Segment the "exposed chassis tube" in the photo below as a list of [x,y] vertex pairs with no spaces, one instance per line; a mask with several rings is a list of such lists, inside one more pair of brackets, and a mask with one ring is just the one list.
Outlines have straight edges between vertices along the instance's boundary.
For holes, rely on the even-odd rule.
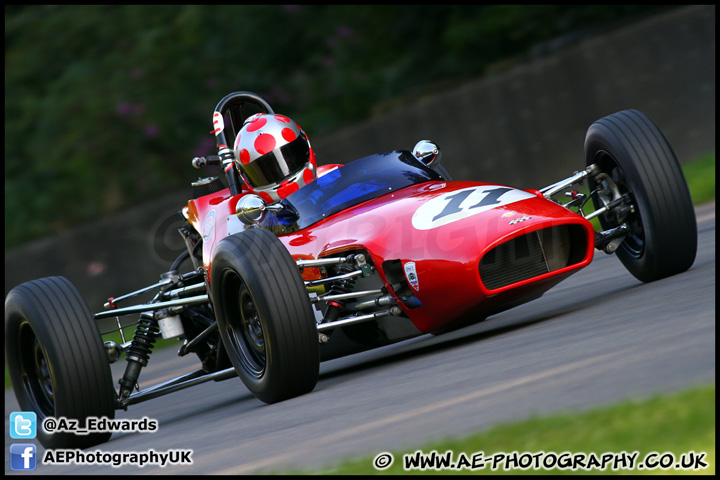
[[582,171],[577,173],[571,177],[539,190],[547,200],[549,199],[554,195],[575,184],[580,183],[587,177],[596,173],[599,169],[594,163]]
[[[627,224],[623,223],[617,227],[601,232],[595,232],[595,248],[612,254],[617,248],[619,244],[630,231]],[[551,200],[552,197],[573,185],[581,183],[589,176],[598,176],[599,172],[597,165],[593,164],[580,172],[576,172],[573,176],[539,190],[547,200]],[[587,215],[582,214],[582,208],[580,208],[578,214],[589,220],[612,210],[631,201],[627,194],[621,195],[617,191],[617,187],[615,187],[615,199],[606,203],[606,205]],[[563,206],[569,209],[573,201]]]
[[213,380],[217,381],[224,380],[237,376],[235,369],[231,367],[224,370],[207,374],[202,370],[195,371],[190,373],[132,394],[128,397],[126,405],[134,404],[187,388]]
[[97,313],[94,315],[95,319],[111,317],[133,313],[158,310],[171,307],[205,302],[209,301],[209,296],[206,294],[197,296],[161,302],[136,305]]
[[317,328],[319,332],[335,328],[364,322],[387,316],[392,314],[391,310],[384,310],[381,311],[359,316],[353,316],[342,318],[333,322],[318,324]]

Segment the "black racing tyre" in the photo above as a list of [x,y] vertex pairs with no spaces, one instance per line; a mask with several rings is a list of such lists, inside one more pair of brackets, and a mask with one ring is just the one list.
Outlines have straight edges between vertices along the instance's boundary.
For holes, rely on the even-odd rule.
[[310,392],[316,385],[319,372],[319,345],[317,327],[308,294],[296,265],[286,248],[272,233],[264,229],[250,229],[228,237],[218,243],[212,258],[210,286],[213,305],[222,341],[234,367],[242,381],[255,396],[266,403],[274,403]]
[[[586,165],[597,164],[601,171],[610,177],[621,195],[629,193],[637,209],[622,220],[630,226],[630,233],[615,251],[619,259],[633,276],[644,282],[653,281],[686,271],[694,262],[697,249],[697,228],[695,214],[688,186],[675,154],[662,133],[648,117],[636,110],[625,110],[600,119],[591,125],[586,134],[585,143]],[[622,221],[611,215],[599,215],[600,223],[605,230],[614,227]],[[596,209],[602,207],[605,202],[596,195],[592,195]],[[596,178],[589,181],[592,192],[598,184]]]
[[77,435],[69,433],[46,433],[42,427],[42,421],[48,417],[75,419],[84,427],[86,417],[101,417],[114,418],[116,398],[108,358],[93,316],[75,287],[65,277],[48,277],[21,284],[10,291],[5,301],[6,341],[7,366],[21,411],[35,411],[37,418],[37,438],[45,448],[87,448],[107,441],[112,433],[94,433],[86,435]]

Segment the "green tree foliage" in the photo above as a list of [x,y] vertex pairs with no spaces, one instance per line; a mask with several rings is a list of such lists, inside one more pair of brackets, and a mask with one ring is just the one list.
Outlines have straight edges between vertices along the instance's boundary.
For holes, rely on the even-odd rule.
[[440,82],[457,81],[482,74],[488,65],[506,57],[521,54],[534,45],[563,35],[659,10],[654,6],[324,6],[289,5],[171,6],[16,6],[5,7],[5,151],[6,249],[166,192],[185,187],[196,173],[188,166],[192,156],[213,154],[214,138],[210,133],[212,109],[225,94],[243,89],[261,94],[279,111],[296,118],[312,137],[373,114],[375,106]]

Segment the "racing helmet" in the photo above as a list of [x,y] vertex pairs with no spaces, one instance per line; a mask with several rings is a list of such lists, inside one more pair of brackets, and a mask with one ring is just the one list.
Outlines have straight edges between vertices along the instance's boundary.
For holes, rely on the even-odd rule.
[[306,135],[296,122],[283,115],[259,113],[247,118],[235,139],[234,148],[235,165],[252,193],[257,194],[269,204],[276,203],[314,180],[317,176],[317,165],[314,153]]

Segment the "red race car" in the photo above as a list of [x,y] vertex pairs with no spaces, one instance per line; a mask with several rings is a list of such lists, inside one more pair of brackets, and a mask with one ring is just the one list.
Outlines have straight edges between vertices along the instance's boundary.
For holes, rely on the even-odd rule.
[[[89,417],[114,417],[115,410],[199,383],[239,376],[250,391],[265,403],[277,402],[314,390],[320,361],[428,333],[437,334],[480,321],[493,314],[534,299],[591,262],[595,249],[616,254],[632,275],[646,283],[688,270],[695,259],[697,240],[696,221],[689,191],[675,155],[659,129],[642,113],[628,109],[593,122],[585,139],[586,168],[555,184],[537,191],[481,182],[455,181],[440,164],[441,151],[430,140],[419,141],[412,151],[394,151],[365,157],[343,165],[318,166],[306,135],[294,121],[275,113],[263,98],[248,92],[235,92],[219,101],[213,116],[219,154],[193,159],[193,166],[223,165],[226,178],[209,178],[193,183],[193,197],[181,211],[187,222],[179,229],[188,247],[154,285],[108,300],[105,311],[92,314],[74,286],[64,277],[43,278],[17,286],[6,296],[6,360],[21,409],[36,412],[40,421],[48,416],[84,420]],[[140,372],[148,363],[152,347],[159,337],[181,339],[180,355],[196,354],[202,364],[196,372],[135,392]],[[88,447],[109,440],[110,433],[79,434],[46,432],[38,427],[38,438],[46,448]],[[137,316],[134,338],[103,342],[96,320],[127,315]],[[109,365],[124,355],[127,365],[116,392]],[[155,291],[152,300],[135,305],[124,305],[130,297]],[[596,232],[589,219],[598,218],[602,230]],[[258,110],[254,115],[243,116],[243,106]],[[586,183],[585,195],[573,188]]]

